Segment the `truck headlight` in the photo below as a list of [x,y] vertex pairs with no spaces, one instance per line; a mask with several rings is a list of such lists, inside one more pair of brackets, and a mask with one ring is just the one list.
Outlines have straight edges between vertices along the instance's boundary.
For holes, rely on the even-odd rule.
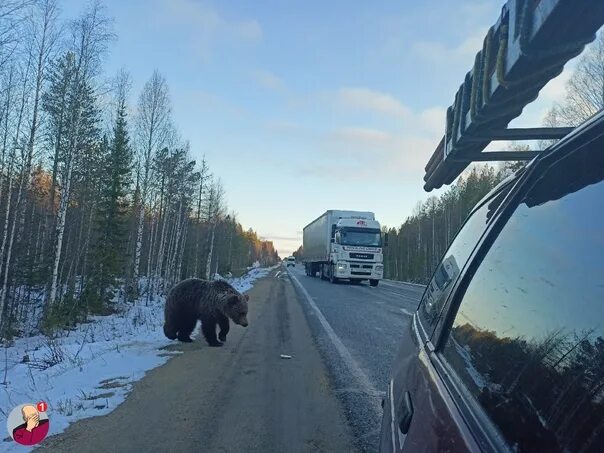
[[376,265],[375,268],[376,271],[381,272],[383,271],[384,266],[382,265]]
[[337,270],[340,271],[345,271],[347,268],[347,264],[345,263],[338,263],[337,266]]

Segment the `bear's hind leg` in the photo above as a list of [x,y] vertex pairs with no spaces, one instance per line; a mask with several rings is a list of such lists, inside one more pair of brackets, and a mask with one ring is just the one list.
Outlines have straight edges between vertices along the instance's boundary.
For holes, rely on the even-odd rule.
[[218,317],[218,322],[220,329],[218,337],[220,341],[224,342],[226,341],[226,337],[229,331],[230,327],[229,321],[228,317],[222,314],[221,313]]
[[222,346],[222,343],[218,341],[216,334],[216,319],[212,316],[205,316],[201,318],[202,326],[202,332],[209,346],[213,347],[217,347]]
[[198,320],[194,318],[190,319],[182,320],[180,326],[178,334],[178,339],[179,341],[188,343],[193,341],[190,336],[194,329]]

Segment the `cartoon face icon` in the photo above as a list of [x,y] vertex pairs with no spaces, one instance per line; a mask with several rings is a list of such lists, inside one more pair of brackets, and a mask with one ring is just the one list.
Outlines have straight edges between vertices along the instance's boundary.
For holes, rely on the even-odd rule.
[[8,432],[15,442],[20,444],[29,446],[38,444],[47,436],[49,429],[49,420],[46,414],[46,403],[41,402],[36,405],[29,403],[18,406],[13,409],[9,415],[7,423]]

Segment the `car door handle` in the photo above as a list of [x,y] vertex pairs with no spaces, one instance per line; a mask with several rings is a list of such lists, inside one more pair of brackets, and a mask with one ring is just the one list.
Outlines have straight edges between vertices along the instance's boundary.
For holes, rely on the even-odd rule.
[[402,434],[407,434],[409,430],[414,411],[411,395],[408,391],[405,394],[401,403],[400,409],[398,414],[399,428]]

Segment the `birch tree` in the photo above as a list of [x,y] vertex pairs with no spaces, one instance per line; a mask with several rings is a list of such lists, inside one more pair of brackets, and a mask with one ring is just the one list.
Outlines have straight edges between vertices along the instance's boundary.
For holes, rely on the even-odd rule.
[[[9,233],[6,228],[2,248],[3,251],[7,233],[9,234],[8,245],[3,265],[4,270],[2,284],[0,291],[0,307],[4,307],[1,311],[6,312],[6,294],[17,222],[23,222],[25,210],[22,206],[24,193],[28,188],[30,181],[32,169],[32,161],[39,122],[39,110],[42,87],[45,78],[47,62],[56,44],[59,34],[57,30],[57,8],[55,0],[41,0],[33,5],[27,18],[27,29],[29,33],[27,38],[28,46],[27,66],[33,65],[33,87],[31,119],[25,151],[22,155],[22,164],[15,204],[15,213]],[[9,216],[9,211],[7,207],[7,220]],[[30,75],[26,74],[26,78]]]
[[0,69],[4,67],[13,56],[15,50],[18,44],[20,32],[20,26],[24,20],[26,7],[31,4],[31,0],[3,0],[0,3]]
[[[199,187],[197,193],[196,220],[196,225],[201,226],[202,222],[202,204],[203,198],[207,190],[207,184],[212,176],[209,171],[206,159],[204,154],[199,171]],[[201,253],[200,249],[201,241],[201,228],[197,228],[195,236],[194,263],[193,271],[190,277],[200,277],[201,261]]]
[[[22,129],[24,126],[24,118],[26,114],[26,107],[28,100],[28,85],[31,69],[32,58],[28,55],[19,71],[20,97],[16,106],[16,113],[13,133],[8,156],[9,162],[6,176],[7,180],[6,201],[2,239],[0,247],[0,273],[3,277],[3,282],[5,277],[10,271],[5,260],[5,254],[8,248],[12,247],[11,235],[9,235],[11,215],[14,217],[15,203],[16,201],[13,193],[15,180],[15,171],[18,166],[19,152],[23,155],[24,139],[22,135]],[[1,303],[0,321],[0,325],[4,324],[7,311],[7,306],[3,292],[0,296]],[[10,252],[8,255],[8,261],[10,261]]]
[[566,85],[566,94],[563,102],[554,106],[555,114],[560,124],[576,126],[604,108],[604,33],[600,32],[594,42],[588,46],[585,52],[580,56],[576,67]]
[[96,2],[92,4],[87,12],[71,24],[72,40],[75,59],[74,73],[69,89],[69,95],[70,107],[68,111],[69,127],[67,148],[65,158],[62,184],[57,218],[55,247],[47,306],[51,307],[55,304],[63,242],[67,209],[70,196],[73,169],[81,139],[81,133],[82,112],[87,92],[93,79],[97,75],[101,59],[107,48],[108,43],[112,36],[110,29],[110,20],[104,16],[100,3]]
[[210,231],[208,241],[208,252],[205,271],[205,277],[208,281],[211,276],[212,263],[216,231],[217,224],[223,215],[225,210],[224,201],[224,190],[220,178],[210,185],[206,206],[206,218]]
[[141,253],[143,244],[143,237],[145,206],[149,201],[149,185],[154,154],[163,147],[169,137],[171,126],[171,109],[168,88],[166,79],[156,70],[150,80],[146,82],[139,98],[136,127],[139,174],[140,174],[140,194],[138,198],[138,219],[136,229],[136,236],[132,277],[137,293],[140,270]]

